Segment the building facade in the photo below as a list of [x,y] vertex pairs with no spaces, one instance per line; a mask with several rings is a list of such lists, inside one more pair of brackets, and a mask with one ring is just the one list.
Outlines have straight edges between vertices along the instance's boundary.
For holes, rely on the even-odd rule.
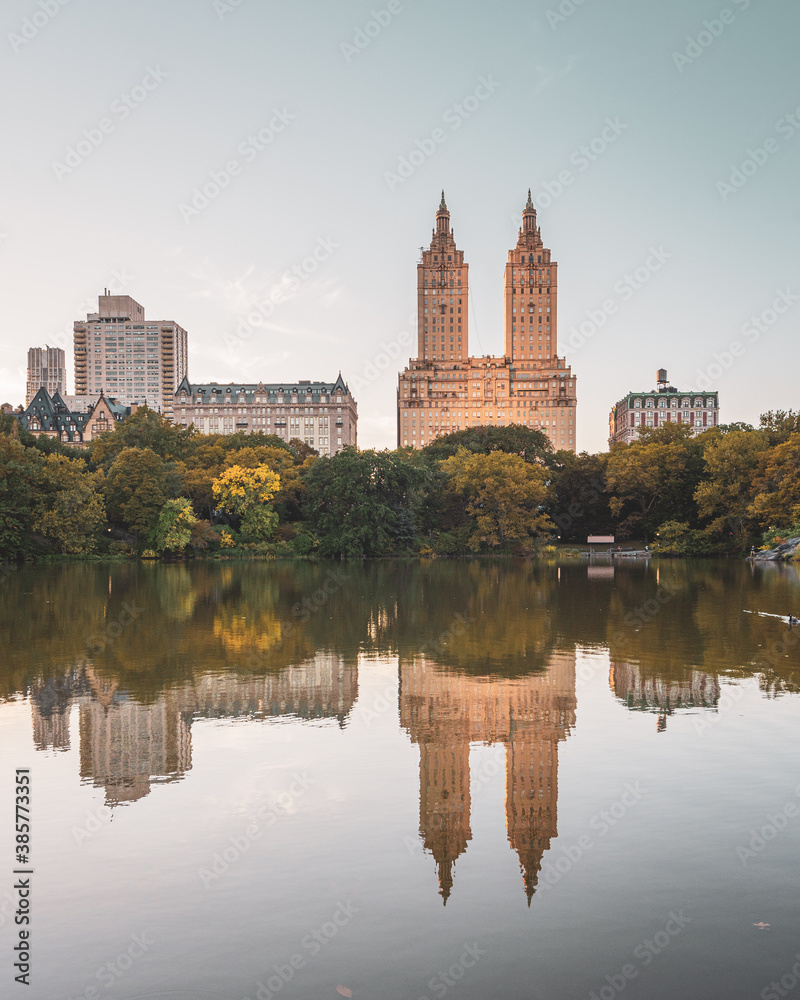
[[76,447],[83,447],[101,434],[115,430],[116,425],[132,413],[137,407],[126,406],[114,399],[100,395],[95,403],[80,411],[70,410],[58,392],[52,396],[45,389],[40,389],[24,412],[15,415],[24,429],[37,436],[43,435]]
[[693,436],[719,424],[719,401],[717,392],[699,392],[691,390],[680,391],[676,388],[667,384],[667,374],[665,370],[658,370],[658,389],[642,392],[630,392],[612,407],[609,419],[609,446],[618,443],[628,444],[638,439],[640,428],[656,428],[668,423],[675,423],[691,426]]
[[174,395],[177,387],[188,372],[187,332],[172,320],[146,320],[144,308],[129,296],[111,294],[106,290],[98,301],[98,312],[74,323],[75,393],[82,396],[95,394],[103,390],[127,405],[147,405],[172,420]]
[[174,399],[174,422],[185,427],[193,426],[202,434],[232,434],[237,432],[273,434],[288,442],[293,439],[300,439],[323,455],[332,455],[346,447],[357,445],[357,404],[340,374],[333,383],[301,380],[295,383],[269,384],[216,383],[192,384],[186,377],[181,381]]
[[58,393],[63,395],[66,391],[65,353],[63,349],[46,347],[44,348],[29,348],[28,353],[26,396],[25,405],[29,406],[39,389],[44,388],[51,396]]
[[535,210],[529,192],[516,247],[509,251],[504,280],[504,355],[477,357],[470,355],[468,336],[469,268],[462,251],[457,248],[443,191],[429,250],[423,250],[417,270],[418,354],[400,374],[397,395],[397,446],[423,447],[440,436],[471,427],[520,425],[543,432],[556,450],[576,450],[577,414],[576,378],[558,351],[557,303],[559,267],[543,244]]

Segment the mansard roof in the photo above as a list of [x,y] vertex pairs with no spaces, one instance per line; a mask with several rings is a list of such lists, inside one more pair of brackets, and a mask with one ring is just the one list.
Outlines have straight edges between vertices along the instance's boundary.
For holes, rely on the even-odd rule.
[[222,397],[238,398],[242,393],[249,404],[256,395],[268,395],[272,403],[279,394],[309,394],[313,396],[328,395],[335,393],[350,394],[348,386],[340,372],[335,382],[325,382],[306,380],[300,380],[296,382],[268,383],[260,382],[256,384],[239,382],[225,383],[208,382],[200,384],[190,382],[187,376],[183,378],[176,391],[176,397],[182,394],[202,397],[203,404]]

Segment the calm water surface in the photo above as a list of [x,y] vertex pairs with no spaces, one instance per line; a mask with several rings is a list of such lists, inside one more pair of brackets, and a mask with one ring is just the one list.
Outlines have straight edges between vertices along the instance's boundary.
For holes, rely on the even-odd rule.
[[[474,561],[432,564],[89,566],[20,569],[1,582],[0,757],[0,995],[46,1000],[274,1000],[355,1000],[699,998],[800,997],[800,632],[774,616],[800,614],[800,581],[794,568],[733,563],[537,564]],[[31,987],[14,983],[13,773],[30,767],[33,789]]]

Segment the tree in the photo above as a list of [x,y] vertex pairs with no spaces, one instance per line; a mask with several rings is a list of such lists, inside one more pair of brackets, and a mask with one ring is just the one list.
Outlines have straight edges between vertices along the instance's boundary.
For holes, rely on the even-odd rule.
[[118,456],[109,470],[105,484],[106,510],[110,521],[137,534],[151,532],[168,497],[166,468],[161,458],[150,449],[126,448]]
[[703,469],[702,446],[698,438],[692,438],[691,429],[686,425],[668,423],[656,429],[646,428],[636,442],[612,445],[608,460],[606,477],[611,512],[617,520],[618,532],[629,536],[639,530],[647,537],[652,537],[660,524],[670,520],[684,521],[695,527],[698,519],[694,496]]
[[562,451],[555,456],[558,461],[551,464],[551,482],[548,506],[548,513],[560,531],[562,539],[585,542],[589,535],[612,534],[614,527],[614,519],[611,513],[605,479],[607,455],[590,455],[584,452],[577,455]]
[[730,538],[738,549],[746,547],[756,527],[749,509],[755,494],[753,479],[761,457],[768,446],[767,435],[761,431],[732,430],[724,434],[708,431],[704,436],[704,455],[706,467],[703,477],[694,494],[700,516],[710,520],[705,529],[708,536],[727,542]]
[[498,451],[518,455],[528,462],[545,462],[553,453],[553,448],[548,438],[542,432],[530,429],[520,424],[513,424],[504,427],[486,426],[475,427],[445,435],[437,439],[422,450],[427,457],[435,461],[442,460],[455,455],[461,447],[471,452],[482,454]]
[[0,434],[0,557],[4,560],[17,560],[35,552],[35,542],[33,536],[33,524],[42,457],[37,451],[25,448],[19,441]]
[[306,476],[305,514],[319,538],[319,552],[323,557],[367,558],[414,550],[417,533],[417,517],[421,493],[426,476],[420,465],[408,461],[402,452],[359,451],[348,447],[331,458],[325,456],[316,460]]
[[102,465],[108,468],[125,449],[149,449],[165,461],[174,461],[186,458],[190,454],[198,436],[192,428],[183,428],[144,405],[124,420],[116,425],[114,430],[101,435],[91,445],[91,459],[94,466]]
[[763,528],[774,527],[790,527],[800,522],[800,433],[792,433],[785,442],[764,452],[761,456],[758,469],[755,475],[755,496],[748,512]]
[[44,460],[40,476],[36,508],[33,520],[33,529],[60,547],[62,554],[76,554],[94,552],[98,535],[106,526],[106,516],[99,488],[102,484],[103,476],[102,471],[93,475],[88,472],[84,463],[61,455],[51,454]]
[[760,416],[760,428],[766,433],[770,446],[772,446],[786,442],[792,434],[800,432],[800,412],[777,410],[768,412]]
[[267,465],[260,465],[253,468],[245,468],[234,464],[213,481],[213,494],[218,505],[238,518],[244,535],[256,541],[265,541],[272,537],[277,523],[277,516],[270,504],[280,485],[280,476]]
[[520,456],[497,451],[486,455],[472,454],[465,448],[460,448],[456,455],[444,461],[442,466],[449,479],[449,488],[465,500],[467,514],[475,522],[469,546],[476,551],[484,544],[492,548],[502,548],[510,542],[526,543],[543,533],[551,531],[555,528],[543,508],[547,498],[547,472],[543,467],[525,462]]
[[152,545],[158,553],[169,552],[182,552],[192,540],[194,530],[199,521],[193,513],[191,502],[187,499],[182,497],[169,500],[163,506],[156,524],[151,536]]

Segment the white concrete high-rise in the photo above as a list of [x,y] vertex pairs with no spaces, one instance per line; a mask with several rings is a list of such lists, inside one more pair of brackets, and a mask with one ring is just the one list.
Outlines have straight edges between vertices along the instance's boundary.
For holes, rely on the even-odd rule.
[[98,311],[74,323],[75,377],[75,391],[77,395],[98,394],[101,390],[127,405],[147,405],[172,420],[175,390],[188,372],[187,349],[187,332],[173,320],[146,320],[144,308],[128,295],[113,295],[106,291],[99,298]]

